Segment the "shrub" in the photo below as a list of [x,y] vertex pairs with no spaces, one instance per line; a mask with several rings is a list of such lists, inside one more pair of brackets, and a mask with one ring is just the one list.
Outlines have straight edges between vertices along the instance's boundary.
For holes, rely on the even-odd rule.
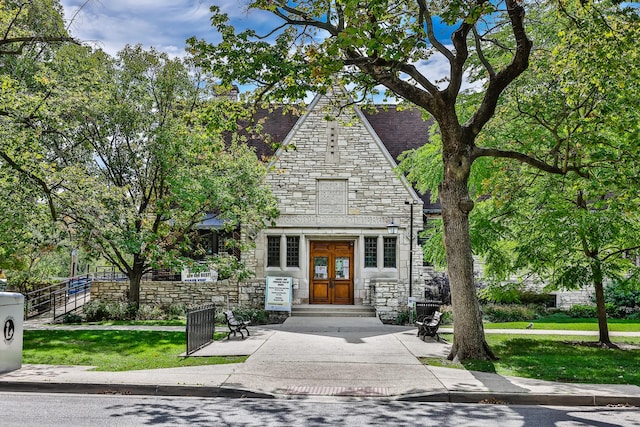
[[516,283],[503,283],[499,284],[491,284],[479,290],[478,293],[480,300],[487,303],[506,304],[537,305],[548,307],[555,306],[555,297],[551,294],[532,291],[525,288],[522,284]]
[[132,320],[136,319],[137,309],[135,304],[122,301],[110,301],[92,300],[83,306],[83,311],[86,322],[95,322],[109,320]]
[[595,305],[577,304],[571,307],[568,311],[569,316],[576,318],[593,318],[597,317],[597,309]]
[[533,320],[540,316],[541,312],[540,306],[526,305],[528,306],[511,304],[507,305],[495,304],[489,304],[482,307],[483,318],[491,322],[509,322],[528,321]]
[[73,312],[71,313],[66,313],[63,317],[63,323],[67,324],[74,323],[81,323],[83,319],[79,314]]
[[442,306],[439,311],[442,313],[441,322],[441,324],[445,325],[449,325],[453,323],[453,314],[452,307],[448,305],[446,306]]
[[429,298],[437,299],[441,301],[445,304],[449,304],[451,302],[450,285],[448,277],[445,273],[437,273],[429,279],[425,281],[425,293],[430,293]]
[[[269,316],[267,312],[263,309],[241,307],[239,308],[233,309],[234,314],[236,317],[251,321],[252,324],[264,324],[268,323]],[[222,314],[222,323],[226,323]]]
[[135,315],[135,320],[153,320],[162,319],[165,317],[163,311],[158,307],[154,307],[146,305],[140,305],[140,306]]
[[395,324],[402,325],[404,325],[412,323],[412,319],[410,319],[411,315],[411,311],[407,309],[401,309],[403,310],[399,311],[397,316],[395,320]]
[[107,307],[106,303],[100,300],[92,300],[83,305],[83,313],[86,321],[90,322],[101,321],[107,319],[109,314],[108,315]]
[[628,318],[635,315],[640,312],[640,284],[632,278],[624,281],[616,281],[605,287],[604,292],[605,301],[607,305],[607,313],[613,317]]
[[183,304],[172,304],[165,308],[165,311],[167,320],[172,320],[179,319],[185,317],[187,310],[186,306]]

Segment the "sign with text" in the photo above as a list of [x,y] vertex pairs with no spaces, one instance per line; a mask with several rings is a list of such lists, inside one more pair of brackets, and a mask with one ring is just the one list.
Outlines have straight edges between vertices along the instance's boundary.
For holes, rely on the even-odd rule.
[[292,297],[292,278],[288,277],[267,277],[266,282],[265,309],[273,311],[291,311]]

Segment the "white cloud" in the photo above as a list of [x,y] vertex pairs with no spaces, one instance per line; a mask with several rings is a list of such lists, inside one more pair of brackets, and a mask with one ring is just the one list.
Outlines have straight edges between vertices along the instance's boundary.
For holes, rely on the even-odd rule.
[[184,0],[168,1],[140,0],[90,0],[85,4],[84,0],[61,0],[71,34],[79,39],[96,45],[113,55],[127,44],[141,44],[146,47],[153,47],[174,56],[184,55],[185,40],[191,36],[204,37],[214,34],[210,22],[209,2]]
[[[128,44],[132,45],[141,44],[146,48],[153,47],[172,56],[185,56],[186,39],[192,36],[212,42],[219,42],[220,36],[211,26],[210,1],[201,0],[61,0],[67,22],[74,37],[103,49],[109,54],[114,55]],[[280,20],[269,12],[247,9],[248,0],[216,0],[212,3],[219,7],[222,12],[227,14],[238,32],[250,27],[260,34],[265,34],[280,24]],[[415,65],[432,83],[449,75],[449,64],[445,57],[438,54]],[[465,82],[463,90],[472,86]],[[441,88],[447,83],[441,83]]]

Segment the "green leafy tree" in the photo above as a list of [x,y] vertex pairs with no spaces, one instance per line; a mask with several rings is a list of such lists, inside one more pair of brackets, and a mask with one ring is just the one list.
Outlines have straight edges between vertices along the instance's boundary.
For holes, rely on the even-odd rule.
[[57,43],[76,42],[67,34],[62,17],[62,8],[58,0],[3,0],[0,4],[0,57],[10,56],[19,57],[28,54],[28,50],[35,48],[37,52],[42,51],[48,46]]
[[[61,224],[72,241],[85,247],[89,253],[111,262],[127,275],[130,281],[129,299],[138,304],[140,278],[153,267],[180,268],[184,265],[194,225],[213,211],[230,229],[240,226],[258,229],[275,214],[275,203],[262,185],[266,173],[253,152],[236,141],[226,145],[221,133],[231,131],[242,109],[239,104],[211,99],[211,86],[201,79],[202,74],[179,60],[172,60],[157,51],[145,51],[138,47],[127,47],[116,58],[74,43],[56,43],[70,40],[64,32],[58,37],[41,37],[40,34],[53,34],[51,28],[63,29],[59,3],[46,1],[15,3],[3,11],[2,20],[6,25],[2,55],[2,97],[0,101],[0,157],[3,168],[20,177],[34,195],[31,199],[23,197],[14,211],[29,212],[45,208],[51,220]],[[19,252],[24,246],[15,244],[14,259],[21,259]],[[30,13],[35,10],[48,5],[47,13]],[[22,29],[22,21],[33,25]]]
[[58,256],[60,248],[58,243],[61,239],[62,230],[51,219],[46,204],[39,202],[40,194],[37,188],[33,188],[28,181],[11,169],[6,167],[0,167],[0,250],[0,268],[8,278],[8,288],[24,293],[30,290],[34,285],[46,282],[52,273],[51,260]]
[[583,173],[564,176],[549,176],[522,165],[499,162],[488,164],[477,175],[483,178],[478,191],[492,196],[485,199],[473,220],[474,247],[486,257],[487,273],[495,279],[504,280],[514,273],[535,275],[553,289],[573,289],[590,286],[595,290],[601,345],[613,347],[608,332],[604,288],[605,279],[620,280],[638,270],[633,261],[640,246],[640,218],[637,207],[640,203],[638,133],[639,111],[638,107],[640,70],[638,58],[640,29],[638,16],[599,4],[599,9],[588,6],[571,9],[567,7],[559,11],[540,10],[540,20],[555,23],[543,29],[533,27],[530,31],[540,43],[532,55],[532,65],[517,83],[506,92],[495,118],[480,138],[486,146],[511,145],[537,154],[548,163],[563,167],[574,159],[580,162]]
[[[44,137],[45,145],[55,157],[55,171],[61,182],[53,198],[60,217],[82,244],[108,260],[126,274],[130,281],[129,300],[139,304],[139,288],[141,277],[155,267],[179,269],[187,263],[193,227],[212,211],[231,229],[241,226],[257,229],[276,214],[274,201],[263,185],[266,171],[249,148],[236,142],[226,145],[222,133],[230,131],[243,108],[229,100],[206,100],[202,83],[180,59],[168,59],[166,54],[137,47],[126,47],[113,61],[100,55],[97,74],[100,78],[89,84],[81,98],[86,104],[70,103],[64,112],[72,125],[63,135],[53,132]],[[70,63],[63,60],[59,73],[65,74]]]
[[42,112],[57,101],[48,87],[44,71],[57,50],[70,43],[77,43],[67,34],[62,18],[59,1],[16,1],[8,0],[0,2],[0,186],[2,190],[0,204],[0,268],[9,270],[10,287],[25,291],[33,283],[40,281],[49,269],[42,267],[47,256],[57,251],[56,241],[61,230],[55,225],[48,214],[47,193],[49,189],[45,181],[22,160],[23,154],[29,152]]
[[[469,224],[469,214],[474,206],[468,187],[472,164],[484,158],[510,158],[550,173],[563,174],[581,170],[581,163],[571,156],[564,164],[549,164],[534,151],[520,150],[512,146],[484,147],[477,139],[495,112],[502,92],[528,67],[532,45],[525,27],[525,10],[536,7],[537,3],[512,0],[494,2],[484,1],[369,1],[298,1],[258,0],[249,2],[249,7],[269,12],[281,19],[283,24],[267,34],[258,34],[251,29],[239,33],[229,24],[226,16],[213,7],[213,24],[222,37],[220,42],[213,44],[191,39],[190,43],[199,60],[223,80],[257,85],[256,95],[263,100],[283,100],[300,99],[309,91],[324,93],[334,84],[337,75],[341,83],[366,97],[381,85],[394,95],[427,111],[438,124],[438,146],[442,173],[435,193],[441,200],[447,269],[450,281],[456,333],[449,358],[478,359],[495,357],[485,342],[480,310],[473,279],[473,263]],[[466,76],[472,73],[483,73],[483,87],[476,97],[474,106],[458,111],[458,101]],[[449,72],[441,78],[429,78],[429,62],[435,55],[445,59]],[[436,25],[440,21],[451,27],[450,42],[438,36]],[[484,51],[499,46],[502,55],[486,56]],[[509,36],[499,40],[495,36],[505,27]],[[544,7],[557,8],[559,3],[547,2]],[[542,27],[549,23],[537,22]]]

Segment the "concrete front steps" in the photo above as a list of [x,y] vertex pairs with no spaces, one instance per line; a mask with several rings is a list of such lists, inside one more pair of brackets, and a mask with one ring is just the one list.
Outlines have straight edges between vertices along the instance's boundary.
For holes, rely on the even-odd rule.
[[376,312],[373,307],[364,305],[333,305],[310,304],[306,305],[296,305],[292,306],[291,316],[294,317],[376,317]]

